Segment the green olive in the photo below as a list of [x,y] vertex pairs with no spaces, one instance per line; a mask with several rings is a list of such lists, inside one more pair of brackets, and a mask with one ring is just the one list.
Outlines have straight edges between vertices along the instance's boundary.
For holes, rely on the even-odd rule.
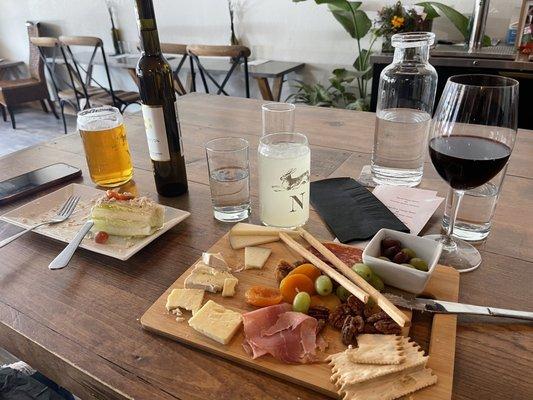
[[409,259],[416,258],[417,256],[415,251],[410,248],[403,248],[401,251],[406,254],[409,258]]
[[383,260],[385,261],[389,261],[389,262],[391,261],[388,257],[384,256],[379,256],[378,258]]
[[372,276],[372,277],[369,282],[375,289],[381,292],[384,288],[384,284],[382,280],[378,275],[374,273]]
[[352,270],[362,277],[365,281],[369,282],[373,274],[373,273],[370,267],[365,264],[361,263],[357,263],[352,266]]
[[428,271],[428,265],[426,261],[420,258],[415,258],[417,257],[410,259],[410,264],[415,268],[422,271]]
[[351,294],[348,290],[341,286],[338,286],[336,290],[336,294],[340,301],[342,302],[346,302],[347,299]]
[[399,264],[406,267],[415,269],[416,268],[412,265],[408,263],[401,263],[403,264]]

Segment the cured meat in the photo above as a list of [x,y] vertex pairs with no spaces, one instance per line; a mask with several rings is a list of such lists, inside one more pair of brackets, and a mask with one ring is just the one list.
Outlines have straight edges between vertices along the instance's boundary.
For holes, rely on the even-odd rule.
[[[287,363],[308,363],[316,360],[317,337],[317,320],[304,314],[291,311],[291,306],[285,303],[264,308],[243,314],[243,318],[245,338],[243,345],[247,353],[254,359],[270,353],[274,358]],[[319,345],[324,345],[319,341]]]
[[[338,243],[326,242],[322,244],[327,248],[349,267],[356,263],[362,263],[362,254],[363,250],[355,247]],[[323,256],[314,248],[310,247],[308,250],[319,258],[326,263],[330,264],[328,260]]]

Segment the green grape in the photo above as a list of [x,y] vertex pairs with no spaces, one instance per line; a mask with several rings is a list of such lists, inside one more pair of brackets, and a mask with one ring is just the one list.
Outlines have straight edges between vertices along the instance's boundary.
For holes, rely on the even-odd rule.
[[409,248],[403,248],[401,251],[406,254],[409,258],[410,259],[417,257],[416,252],[413,250]]
[[299,292],[294,298],[292,308],[295,312],[307,313],[311,304],[311,299],[310,295],[306,292]]
[[371,271],[370,267],[365,264],[359,263],[357,263],[352,266],[352,270],[355,272],[368,282],[369,282],[373,274],[372,269]]
[[341,286],[338,286],[336,290],[336,294],[340,301],[342,302],[346,302],[347,299],[351,294],[348,290]]
[[378,258],[383,260],[385,261],[389,261],[389,262],[391,261],[388,257],[384,256],[379,256]]
[[381,291],[384,289],[384,284],[382,280],[378,275],[374,273],[372,276],[372,277],[369,282],[376,290]]
[[324,275],[320,275],[315,281],[315,289],[318,294],[322,296],[325,296],[331,294],[333,289],[333,284],[331,280],[328,276]]
[[428,265],[426,261],[420,258],[413,258],[410,260],[410,264],[415,268],[422,271],[428,271]]

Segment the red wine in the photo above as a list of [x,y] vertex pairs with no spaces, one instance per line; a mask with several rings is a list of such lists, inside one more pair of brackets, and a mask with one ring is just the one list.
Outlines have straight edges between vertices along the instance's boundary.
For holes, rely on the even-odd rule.
[[447,137],[439,137],[431,139],[429,145],[430,156],[435,167],[439,175],[453,188],[459,190],[468,190],[483,185],[499,173],[509,159],[512,150],[506,145],[500,142],[488,138],[472,136],[449,136]]

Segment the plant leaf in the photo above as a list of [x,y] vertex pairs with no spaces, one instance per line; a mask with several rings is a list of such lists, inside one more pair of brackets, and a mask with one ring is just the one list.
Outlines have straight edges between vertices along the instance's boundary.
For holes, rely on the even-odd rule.
[[[424,13],[426,13],[426,19],[429,20],[436,18],[440,16],[439,14],[431,4],[427,2],[423,2],[415,4],[424,8]],[[292,0],[295,1],[303,1],[301,0]]]

